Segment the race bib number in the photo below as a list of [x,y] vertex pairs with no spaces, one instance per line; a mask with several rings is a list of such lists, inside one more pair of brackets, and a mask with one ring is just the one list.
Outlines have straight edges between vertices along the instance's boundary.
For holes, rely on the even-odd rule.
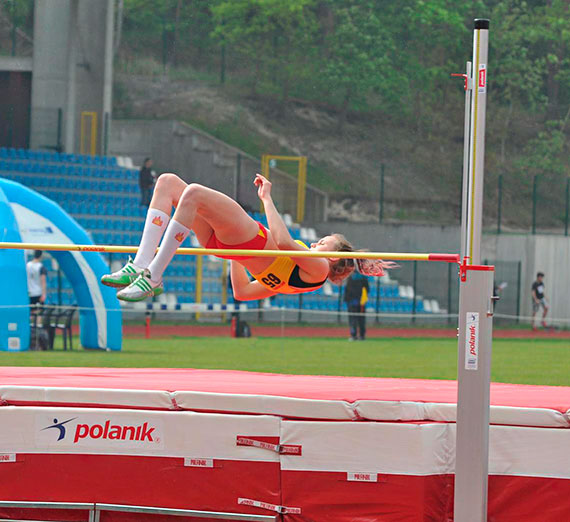
[[271,288],[275,288],[281,284],[282,283],[281,279],[272,273],[270,273],[266,275],[268,276],[262,278],[261,280],[263,284]]

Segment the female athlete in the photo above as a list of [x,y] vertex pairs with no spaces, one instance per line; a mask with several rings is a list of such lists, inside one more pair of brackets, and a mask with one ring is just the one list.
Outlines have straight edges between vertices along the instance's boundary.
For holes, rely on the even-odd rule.
[[[106,285],[121,288],[117,295],[119,299],[126,301],[139,301],[163,293],[162,275],[177,251],[192,229],[201,245],[207,248],[304,251],[308,248],[303,244],[292,239],[271,198],[271,182],[258,173],[253,181],[266,212],[268,228],[252,219],[237,202],[225,194],[196,183],[188,184],[174,174],[166,173],[159,176],[146,218],[141,241],[136,257],[115,273],[103,276],[101,282]],[[237,300],[253,300],[265,298],[279,293],[292,294],[314,291],[323,285],[327,279],[337,284],[353,272],[356,264],[353,259],[336,259],[297,257],[266,257],[220,256],[232,260],[230,273],[234,295]],[[322,238],[309,248],[316,251],[353,251],[352,245],[340,234],[333,234]],[[368,275],[382,275],[382,269],[393,265],[376,259],[373,263],[375,272]],[[174,215],[170,217],[173,205],[176,209]],[[155,252],[162,238],[160,250]],[[252,282],[247,272],[254,276]]]

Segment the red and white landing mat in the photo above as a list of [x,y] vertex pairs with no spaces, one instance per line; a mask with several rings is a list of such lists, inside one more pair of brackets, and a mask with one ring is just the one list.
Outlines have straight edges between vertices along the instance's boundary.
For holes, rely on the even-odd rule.
[[[59,368],[0,367],[0,403],[7,405],[27,405],[130,408],[136,409],[181,410],[224,413],[267,414],[296,419],[454,422],[456,413],[457,381],[268,374],[237,371],[186,369]],[[492,383],[491,388],[491,423],[524,426],[570,427],[570,387],[558,387]]]

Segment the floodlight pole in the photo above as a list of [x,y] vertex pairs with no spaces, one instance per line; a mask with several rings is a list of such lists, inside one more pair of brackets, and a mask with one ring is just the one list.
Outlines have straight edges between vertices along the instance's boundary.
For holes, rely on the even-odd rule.
[[460,270],[459,327],[458,342],[458,382],[454,516],[454,522],[485,522],[487,517],[489,443],[490,369],[491,365],[493,304],[492,297],[494,267],[481,266],[481,249],[483,193],[488,40],[489,19],[476,19],[474,23],[473,56],[471,71],[468,63],[465,79],[466,101],[470,98],[469,135],[465,135],[469,147],[467,180],[464,173],[461,249],[463,260]]

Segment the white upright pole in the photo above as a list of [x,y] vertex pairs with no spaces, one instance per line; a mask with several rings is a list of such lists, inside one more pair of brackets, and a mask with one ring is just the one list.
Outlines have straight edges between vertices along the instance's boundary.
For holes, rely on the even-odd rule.
[[484,166],[485,144],[485,122],[486,108],[488,41],[489,20],[483,19],[475,19],[474,27],[472,73],[473,87],[472,92],[470,126],[470,147],[469,170],[470,179],[468,199],[467,242],[467,250],[466,255],[470,264],[479,264],[481,260],[481,245],[482,223]]
[[454,522],[487,522],[487,510],[489,439],[490,376],[492,344],[492,296],[494,267],[480,266],[483,195],[485,115],[486,104],[488,36],[489,20],[476,19],[474,29],[474,39],[470,130],[469,183],[465,186],[467,205],[465,237],[465,260],[460,269],[459,331],[458,342],[458,383],[454,517]]

